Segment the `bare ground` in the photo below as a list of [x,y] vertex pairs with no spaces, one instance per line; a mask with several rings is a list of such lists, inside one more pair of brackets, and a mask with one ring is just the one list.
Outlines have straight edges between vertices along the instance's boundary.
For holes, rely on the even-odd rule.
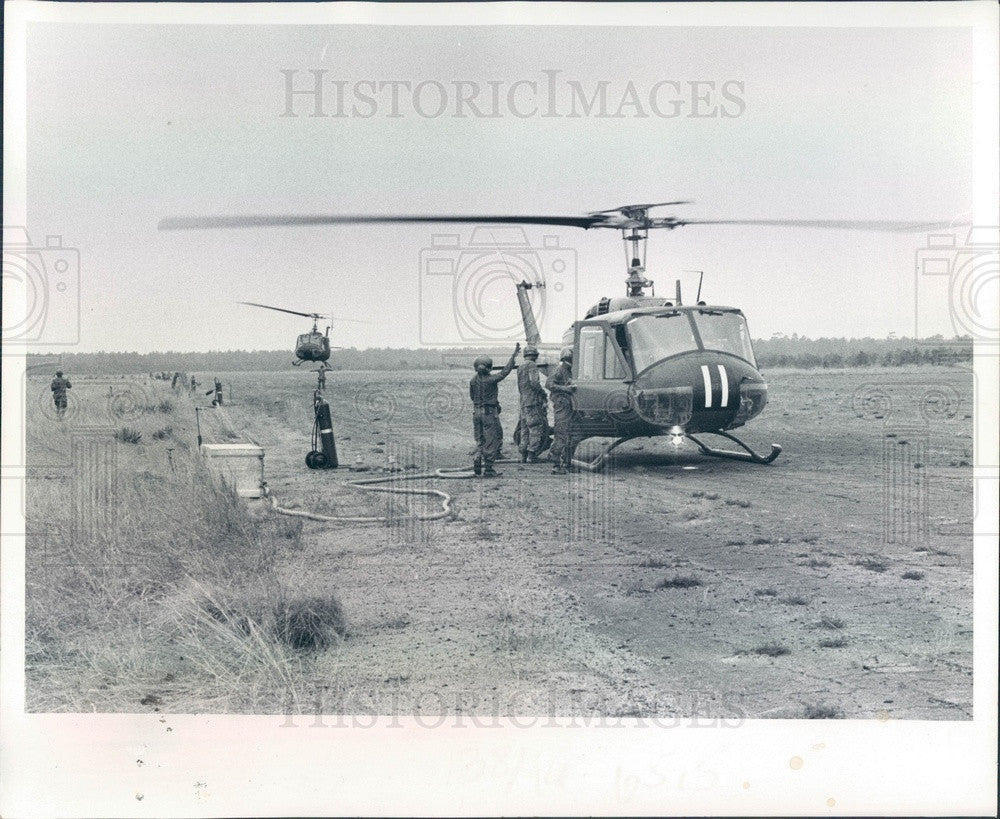
[[[267,483],[282,505],[334,515],[385,514],[386,524],[306,523],[303,549],[289,550],[278,563],[285,580],[335,592],[349,621],[349,639],[311,656],[289,688],[254,693],[254,710],[338,713],[425,713],[822,718],[971,719],[972,702],[972,376],[961,370],[923,368],[907,370],[780,371],[768,373],[772,403],[743,433],[754,446],[775,440],[786,450],[770,467],[704,458],[689,445],[675,450],[665,439],[625,444],[605,472],[552,476],[548,465],[505,464],[502,479],[416,481],[454,494],[454,519],[417,523],[411,514],[435,509],[435,501],[358,492],[345,482],[374,472],[308,471],[311,373],[228,374],[233,396],[223,412],[202,413],[207,440],[253,439],[265,447]],[[327,384],[342,463],[378,470],[392,458],[412,471],[467,463],[471,445],[464,372],[438,373],[330,373]],[[29,700],[45,710],[79,709],[122,710],[152,709],[179,712],[245,709],[239,698],[210,700],[163,656],[159,673],[172,684],[81,695],[72,668],[29,667]],[[501,393],[508,441],[516,420],[513,378]],[[194,438],[193,424],[173,433]]]
[[[502,480],[433,481],[455,495],[457,515],[452,521],[418,524],[401,517],[387,525],[313,524],[300,564],[334,585],[352,623],[352,638],[318,665],[313,691],[323,711],[481,712],[631,715],[700,714],[715,717],[886,717],[916,719],[971,719],[972,685],[972,500],[970,471],[972,386],[969,373],[925,368],[908,371],[777,372],[770,374],[772,400],[764,415],[745,431],[750,442],[781,442],[786,452],[770,467],[703,458],[690,446],[675,451],[667,441],[628,444],[603,474],[551,475],[548,465],[506,464]],[[379,464],[395,450],[418,466],[468,463],[465,408],[452,400],[430,430],[404,428],[415,413],[413,395],[437,395],[433,377],[384,384],[381,402],[343,375],[332,373],[330,388],[342,463]],[[236,405],[230,417],[267,448],[270,483],[283,502],[344,513],[385,503],[343,488],[344,470],[316,473],[300,468],[305,451],[303,430],[273,423]],[[516,417],[507,411],[508,438]]]

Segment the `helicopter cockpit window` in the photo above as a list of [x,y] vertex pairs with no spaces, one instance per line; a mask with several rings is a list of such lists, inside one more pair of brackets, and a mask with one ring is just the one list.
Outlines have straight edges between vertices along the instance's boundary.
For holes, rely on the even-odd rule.
[[626,378],[626,371],[615,349],[614,344],[601,326],[585,326],[580,329],[579,361],[578,380],[620,380]]
[[738,313],[713,311],[696,311],[694,316],[705,350],[716,350],[733,354],[756,366],[749,333],[744,317]]
[[599,326],[585,326],[580,328],[579,359],[578,373],[577,377],[581,380],[600,380],[603,376],[604,354],[604,329]]
[[690,323],[686,315],[678,313],[663,315],[652,315],[640,316],[629,321],[627,327],[633,362],[638,373],[659,361],[674,355],[698,349]]

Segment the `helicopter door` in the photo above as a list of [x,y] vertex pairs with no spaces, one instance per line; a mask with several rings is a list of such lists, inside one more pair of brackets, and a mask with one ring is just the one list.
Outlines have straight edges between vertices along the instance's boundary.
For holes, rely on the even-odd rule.
[[582,430],[594,434],[614,434],[613,430],[605,430],[609,423],[620,416],[624,422],[629,411],[628,382],[630,378],[630,369],[609,325],[605,323],[578,324],[574,360],[574,382],[577,387],[575,395],[576,420]]

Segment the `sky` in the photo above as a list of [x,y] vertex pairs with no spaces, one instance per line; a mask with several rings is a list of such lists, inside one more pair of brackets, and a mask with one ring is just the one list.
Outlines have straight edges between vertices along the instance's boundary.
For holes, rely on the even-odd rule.
[[[31,240],[23,255],[47,265],[43,322],[31,330],[52,351],[276,349],[290,346],[309,320],[238,305],[245,300],[336,316],[330,340],[340,346],[431,346],[507,339],[517,318],[513,278],[540,274],[548,282],[538,306],[544,340],[553,341],[599,297],[624,295],[625,256],[618,232],[530,226],[516,232],[460,226],[398,225],[159,231],[164,216],[231,214],[580,214],[636,202],[693,201],[655,213],[690,218],[969,220],[974,188],[972,36],[968,28],[785,28],[271,25],[110,25],[31,23],[27,33],[27,229]],[[651,236],[646,271],[664,296],[681,277],[688,300],[704,272],[703,299],[743,308],[755,338],[779,333],[821,336],[952,335],[946,280],[916,274],[928,235],[691,225]],[[70,270],[56,277],[52,265],[65,256]],[[60,236],[63,250],[45,246],[47,236]],[[315,78],[324,94],[316,117]],[[960,248],[967,228],[952,231]],[[933,251],[948,260],[958,251]]]

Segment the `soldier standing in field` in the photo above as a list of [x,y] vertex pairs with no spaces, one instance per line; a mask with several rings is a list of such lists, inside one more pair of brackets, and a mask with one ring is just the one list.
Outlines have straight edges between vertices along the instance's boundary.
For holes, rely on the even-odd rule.
[[527,345],[524,350],[524,360],[518,371],[517,378],[520,397],[519,442],[522,463],[536,463],[545,438],[547,422],[546,415],[546,394],[541,385],[537,364],[538,350],[534,345]]
[[571,379],[573,351],[571,347],[564,347],[561,353],[560,366],[547,378],[546,387],[550,391],[554,413],[554,438],[551,449],[552,457],[555,462],[553,474],[565,474],[571,462],[572,454],[572,426],[573,404],[572,395],[576,388]]
[[216,377],[214,379],[214,387],[205,393],[210,396],[214,391],[215,395],[213,402],[213,406],[221,406],[223,403],[222,384],[221,380]]
[[72,386],[68,379],[64,378],[63,371],[57,371],[55,377],[51,383],[51,389],[57,417],[62,420],[66,411],[68,403],[67,392]]
[[470,381],[470,395],[473,405],[473,425],[477,447],[473,468],[474,474],[488,477],[497,477],[500,473],[495,472],[493,464],[499,456],[502,442],[502,429],[499,418],[498,383],[508,376],[514,367],[516,357],[521,348],[518,343],[507,364],[496,374],[492,373],[492,359],[486,356],[479,356],[474,363],[476,374]]

